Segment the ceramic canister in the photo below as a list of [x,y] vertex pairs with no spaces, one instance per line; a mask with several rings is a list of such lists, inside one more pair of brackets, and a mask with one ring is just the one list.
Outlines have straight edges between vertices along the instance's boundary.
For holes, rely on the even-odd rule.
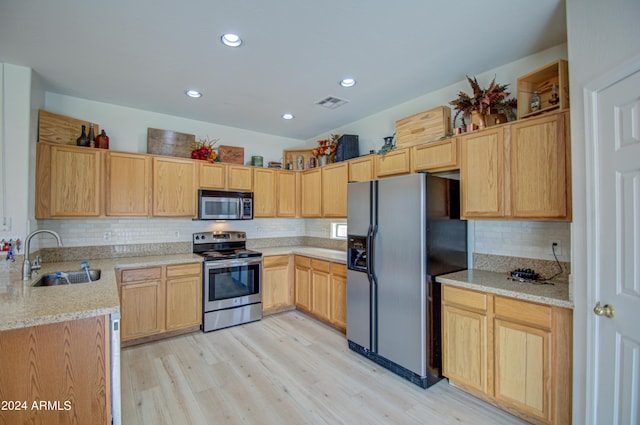
[[263,167],[263,157],[261,156],[252,156],[252,165],[256,167]]

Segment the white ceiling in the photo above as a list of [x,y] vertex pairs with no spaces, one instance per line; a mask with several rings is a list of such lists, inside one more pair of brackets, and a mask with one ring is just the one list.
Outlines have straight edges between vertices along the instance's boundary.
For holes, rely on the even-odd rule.
[[[304,140],[461,80],[567,41],[564,0],[394,0],[229,0],[0,0],[0,61],[30,67],[45,80],[46,91]],[[219,42],[220,34],[231,31],[241,34],[246,43],[232,50]],[[350,101],[334,111],[314,104],[329,95]],[[346,76],[357,78],[357,85],[348,89],[340,87],[337,81]],[[183,92],[190,87],[205,94],[198,100],[188,99]],[[289,122],[280,118],[283,112],[291,112],[297,117]]]

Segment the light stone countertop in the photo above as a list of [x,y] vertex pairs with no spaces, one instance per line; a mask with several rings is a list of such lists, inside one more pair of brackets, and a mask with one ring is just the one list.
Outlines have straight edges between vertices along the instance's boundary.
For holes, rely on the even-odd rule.
[[569,286],[567,283],[541,284],[522,283],[508,279],[509,275],[505,273],[494,272],[471,269],[443,275],[436,277],[437,281],[442,283],[465,288],[504,296],[549,305],[573,309],[573,304],[569,299]]
[[202,257],[191,254],[178,254],[180,255],[136,257],[96,260],[88,260],[91,269],[101,269],[101,278],[96,282],[46,287],[31,287],[32,284],[45,274],[61,271],[71,271],[80,270],[80,261],[42,263],[42,269],[29,281],[22,281],[21,274],[22,257],[13,263],[5,262],[0,268],[0,331],[110,314],[120,311],[119,296],[115,273],[115,268],[142,267],[190,262],[203,262]]
[[346,264],[346,251],[341,251],[329,249],[305,246],[287,246],[285,247],[259,248],[255,248],[256,251],[262,252],[263,256],[287,255],[292,254],[296,254],[328,261]]

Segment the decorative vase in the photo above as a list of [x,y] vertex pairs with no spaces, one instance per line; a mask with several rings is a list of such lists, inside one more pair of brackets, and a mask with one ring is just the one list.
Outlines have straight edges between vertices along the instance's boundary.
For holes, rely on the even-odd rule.
[[318,158],[319,166],[323,166],[327,165],[328,157],[327,155],[320,155],[322,156],[318,156]]

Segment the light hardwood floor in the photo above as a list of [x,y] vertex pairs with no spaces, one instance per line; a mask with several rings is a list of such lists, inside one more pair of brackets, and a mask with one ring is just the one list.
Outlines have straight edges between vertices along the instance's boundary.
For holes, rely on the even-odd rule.
[[122,389],[123,425],[146,424],[201,425],[222,424],[296,424],[428,424],[441,425],[454,424],[493,425],[526,423],[452,387],[444,380],[426,391],[400,378],[348,349],[344,335],[297,311],[293,311],[267,317],[260,321],[205,334],[200,332],[122,349]]

